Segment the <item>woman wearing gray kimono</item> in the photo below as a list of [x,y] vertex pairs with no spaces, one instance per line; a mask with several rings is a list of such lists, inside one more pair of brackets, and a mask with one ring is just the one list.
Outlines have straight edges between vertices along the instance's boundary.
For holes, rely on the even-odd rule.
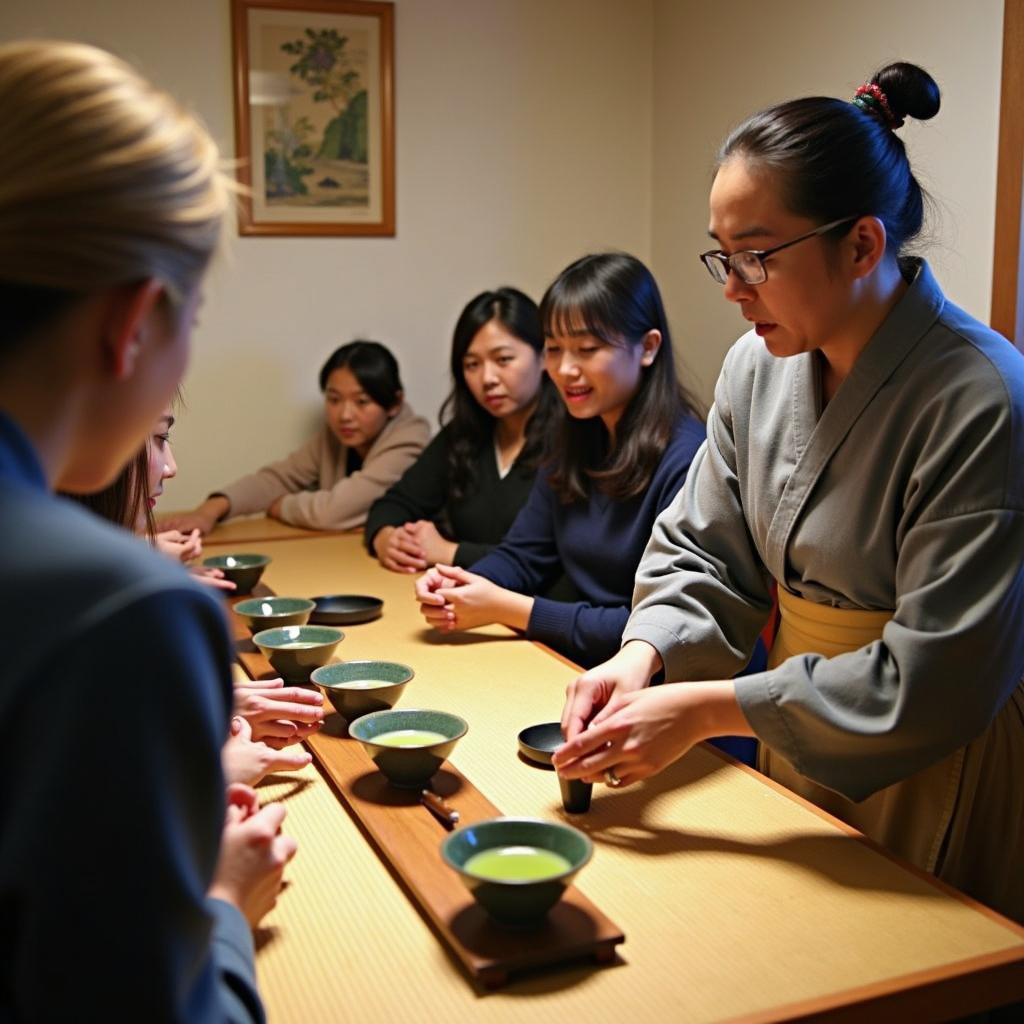
[[[939,110],[939,88],[921,68],[896,63],[859,89],[853,103],[824,98],[803,98],[762,111],[734,131],[723,147],[710,198],[711,232],[719,247],[700,258],[753,328],[727,353],[708,424],[708,439],[678,497],[658,519],[638,572],[633,610],[618,654],[571,684],[562,721],[567,740],[554,760],[562,775],[622,785],[648,777],[706,737],[727,732],[760,738],[762,770],[906,858],[1016,919],[1024,918],[1024,509],[1024,359],[1007,341],[945,300],[925,261],[901,255],[921,227],[923,200],[896,131],[905,117],[930,118]],[[765,672],[730,680],[747,659],[770,608],[773,580],[778,587],[782,623]],[[672,685],[647,688],[661,669]]]

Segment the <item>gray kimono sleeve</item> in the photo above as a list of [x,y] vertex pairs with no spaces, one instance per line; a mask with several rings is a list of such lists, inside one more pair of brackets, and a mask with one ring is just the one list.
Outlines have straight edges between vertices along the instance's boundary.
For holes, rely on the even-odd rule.
[[746,666],[771,608],[771,580],[757,551],[745,520],[737,472],[737,456],[725,369],[716,387],[715,404],[708,419],[708,438],[695,457],[686,480],[675,500],[658,516],[636,575],[632,612],[621,641],[645,640],[657,649],[664,663],[666,682],[730,678]]

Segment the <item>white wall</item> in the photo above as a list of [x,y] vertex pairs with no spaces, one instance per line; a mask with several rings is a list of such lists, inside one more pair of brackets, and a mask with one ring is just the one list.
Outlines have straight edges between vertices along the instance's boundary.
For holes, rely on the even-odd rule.
[[950,298],[982,320],[988,321],[991,289],[1003,3],[999,0],[856,0],[733,0],[726,5],[674,0],[655,0],[654,156],[652,265],[664,293],[676,344],[709,399],[726,349],[747,327],[695,258],[709,247],[707,201],[716,150],[730,128],[761,107],[802,95],[853,96],[855,88],[885,63],[904,58],[928,69],[942,88],[942,110],[928,123],[909,122],[901,131],[919,180],[936,201],[933,237],[922,247]]
[[[227,261],[211,277],[186,387],[188,405],[173,436],[181,474],[167,489],[165,508],[186,507],[240,472],[286,452],[304,438],[317,408],[316,374],[326,354],[356,335],[383,340],[397,352],[412,404],[433,420],[447,388],[447,354],[454,320],[465,301],[484,288],[510,283],[537,297],[563,266],[589,249],[620,248],[650,259],[652,0],[400,0],[395,5],[397,236],[391,239],[232,238]],[[61,35],[102,45],[135,61],[151,78],[198,111],[228,154],[234,150],[228,0],[101,0],[7,0],[0,26],[2,38]]]
[[[677,346],[700,391],[709,398],[723,354],[744,326],[695,259],[707,244],[707,197],[715,150],[731,125],[770,102],[810,93],[846,96],[876,67],[898,57],[917,61],[933,72],[943,89],[943,109],[935,121],[902,129],[919,176],[939,203],[935,242],[927,250],[950,297],[984,320],[989,311],[1002,21],[1002,0],[858,0],[732,0],[727,6],[700,0],[396,0],[397,235],[394,239],[236,238],[232,229],[227,258],[212,274],[186,387],[188,406],[174,434],[181,476],[167,488],[166,507],[187,507],[210,489],[301,442],[317,413],[316,370],[332,347],[357,335],[384,340],[397,351],[413,405],[433,419],[446,389],[447,348],[456,313],[472,293],[504,282],[519,285],[536,296],[567,262],[586,251],[619,247],[650,261],[664,292]],[[57,34],[101,44],[137,62],[149,76],[201,113],[227,154],[234,150],[228,0],[6,0],[0,38]]]

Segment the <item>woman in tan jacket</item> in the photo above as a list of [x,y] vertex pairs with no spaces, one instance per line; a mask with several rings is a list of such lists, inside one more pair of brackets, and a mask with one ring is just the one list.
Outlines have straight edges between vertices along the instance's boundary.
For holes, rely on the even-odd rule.
[[416,459],[429,439],[429,424],[405,405],[397,361],[387,348],[373,341],[354,341],[335,350],[321,369],[319,381],[325,400],[324,424],[315,436],[284,459],[274,462],[214,493],[195,510],[166,520],[160,528],[209,533],[218,521],[233,516],[261,512],[292,525],[311,529],[342,530],[363,526],[370,505],[386,491]]

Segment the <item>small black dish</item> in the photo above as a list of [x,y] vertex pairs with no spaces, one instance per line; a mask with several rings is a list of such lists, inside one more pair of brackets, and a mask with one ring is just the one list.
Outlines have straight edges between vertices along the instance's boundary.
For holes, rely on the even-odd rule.
[[[523,757],[537,765],[550,766],[553,752],[564,743],[559,722],[539,724],[525,728],[518,735],[518,746]],[[592,793],[592,784],[577,780],[568,780],[558,776],[563,805],[566,812],[574,814],[585,813],[590,809]]]
[[530,726],[522,730],[518,736],[519,751],[529,760],[545,765],[551,765],[553,751],[564,743],[560,723],[554,722]]
[[323,595],[314,597],[315,607],[309,619],[310,623],[325,625],[349,625],[368,622],[380,617],[382,613],[383,600],[365,595]]

